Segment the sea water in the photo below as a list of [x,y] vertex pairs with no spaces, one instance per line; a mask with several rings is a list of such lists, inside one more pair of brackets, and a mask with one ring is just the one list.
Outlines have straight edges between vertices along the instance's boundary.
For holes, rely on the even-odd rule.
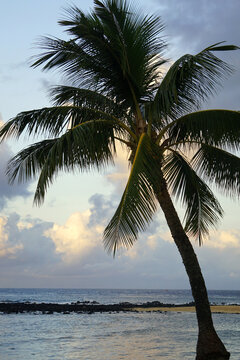
[[[170,360],[194,360],[197,337],[197,328],[196,315],[192,313],[169,312],[163,313],[130,313],[56,314],[47,315],[30,313],[20,314],[0,314],[0,360],[41,360],[45,359],[60,360],[118,360],[122,359],[135,360],[153,359]],[[180,304],[192,301],[191,292],[187,290],[122,290],[100,289],[0,289],[0,301],[19,301],[65,303],[80,301],[97,301],[104,304],[124,302],[139,303],[158,300],[164,303]],[[231,360],[240,360],[240,314],[213,314],[214,325],[217,331],[227,348],[231,353]],[[209,291],[210,302],[218,304],[240,304],[240,291]]]

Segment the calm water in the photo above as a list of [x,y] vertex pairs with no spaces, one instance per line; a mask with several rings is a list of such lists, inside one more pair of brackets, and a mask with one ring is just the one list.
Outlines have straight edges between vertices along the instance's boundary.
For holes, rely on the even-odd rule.
[[[82,314],[72,314],[66,315],[62,314],[44,315],[36,314],[0,315],[0,358],[4,360],[41,360],[45,359],[60,360],[82,359],[87,360],[118,360],[122,359],[135,360],[151,359],[172,360],[193,360],[197,338],[197,325],[194,313],[142,313]],[[142,290],[56,289],[0,289],[0,301],[60,302],[59,303],[91,300],[95,300],[101,303],[115,303],[126,301],[137,303],[156,300],[166,303],[173,303],[177,304],[192,301],[191,293],[186,290]],[[231,360],[240,360],[240,315],[230,314],[216,314],[213,316],[216,329],[231,354]],[[240,304],[240,291],[209,291],[210,302],[219,304],[224,303],[229,304],[233,303]]]

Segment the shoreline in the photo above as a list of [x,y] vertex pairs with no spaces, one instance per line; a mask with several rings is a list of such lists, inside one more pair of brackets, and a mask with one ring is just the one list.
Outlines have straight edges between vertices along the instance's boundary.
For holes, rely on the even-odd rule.
[[[177,305],[173,304],[165,304],[158,301],[149,302],[141,304],[135,304],[126,302],[115,304],[100,304],[96,301],[88,302],[90,301],[80,302],[78,301],[74,303],[67,303],[63,304],[57,303],[48,303],[14,302],[0,302],[0,313],[7,314],[16,313],[14,314],[29,313],[39,313],[46,314],[61,313],[65,314],[76,313],[82,314],[83,313],[92,314],[98,312],[98,313],[127,312],[159,312],[163,313],[168,312],[195,312],[194,303],[190,303]],[[212,313],[221,313],[240,314],[240,305],[233,304],[229,305],[217,305],[213,304],[211,308]]]
[[[131,309],[134,311],[143,312],[150,312],[148,311],[157,312],[193,312],[191,313],[196,312],[195,307],[193,306],[175,306],[171,307],[155,307],[149,308],[139,307]],[[212,313],[225,314],[240,314],[240,305],[211,305],[211,311]]]

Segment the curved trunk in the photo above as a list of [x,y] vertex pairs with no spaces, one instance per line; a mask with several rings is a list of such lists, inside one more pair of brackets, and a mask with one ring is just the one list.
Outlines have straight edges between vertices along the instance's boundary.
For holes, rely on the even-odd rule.
[[168,192],[165,180],[162,178],[158,193],[156,193],[157,198],[162,209],[171,232],[171,234],[178,249],[181,255],[186,271],[188,275],[195,304],[199,331],[198,338],[196,360],[226,360],[230,358],[230,354],[226,349],[216,332],[214,328],[211,313],[205,282],[194,250],[183,228],[177,213]]

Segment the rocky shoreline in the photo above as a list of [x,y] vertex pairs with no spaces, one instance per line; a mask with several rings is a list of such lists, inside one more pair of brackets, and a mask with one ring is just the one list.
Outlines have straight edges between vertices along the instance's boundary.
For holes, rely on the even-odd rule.
[[135,304],[127,302],[120,303],[116,304],[100,304],[95,301],[91,302],[87,301],[82,302],[78,301],[74,303],[58,304],[60,303],[42,303],[20,302],[0,302],[0,312],[6,314],[17,313],[37,313],[48,314],[59,313],[68,314],[73,312],[81,314],[82,313],[86,313],[90,314],[98,312],[100,313],[107,312],[121,312],[138,311],[138,308],[144,308],[177,307],[190,307],[195,306],[193,302],[185,304],[178,305],[172,304],[164,304],[158,301],[147,302],[142,304]]

